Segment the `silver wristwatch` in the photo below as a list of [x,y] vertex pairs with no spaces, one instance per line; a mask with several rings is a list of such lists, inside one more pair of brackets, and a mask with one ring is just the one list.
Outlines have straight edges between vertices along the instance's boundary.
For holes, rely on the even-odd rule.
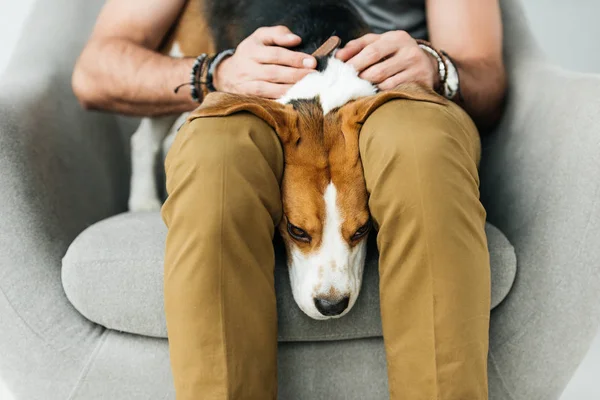
[[454,99],[460,91],[460,82],[457,68],[449,56],[442,49],[441,52],[443,54],[447,73],[446,74],[446,78],[443,85],[444,96],[449,99]]

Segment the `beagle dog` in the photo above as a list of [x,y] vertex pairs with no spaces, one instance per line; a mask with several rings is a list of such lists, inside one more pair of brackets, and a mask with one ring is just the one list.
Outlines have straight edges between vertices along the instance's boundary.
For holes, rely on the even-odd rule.
[[[306,76],[277,101],[248,96],[217,92],[209,94],[200,106],[188,116],[188,120],[211,116],[224,116],[243,111],[251,112],[269,124],[277,133],[282,144],[285,162],[281,192],[284,214],[279,229],[287,250],[289,271],[294,299],[300,308],[310,317],[321,320],[340,317],[348,313],[355,303],[360,291],[365,260],[367,237],[371,228],[368,199],[359,151],[359,131],[366,118],[380,105],[393,98],[412,98],[416,90],[420,99],[427,96],[438,102],[434,94],[418,88],[378,93],[372,84],[360,78],[352,67],[330,56],[319,57],[316,71]],[[206,1],[189,0],[166,46],[171,55],[194,56],[202,52],[232,48],[260,26],[284,25],[302,38],[302,44],[295,50],[312,53],[334,33],[345,43],[368,32],[367,26],[348,1],[308,0],[301,2],[277,0],[230,1],[220,0]],[[133,171],[130,204],[131,210],[159,209],[160,205],[154,181],[154,162],[162,141],[179,116],[143,120],[132,139]]]

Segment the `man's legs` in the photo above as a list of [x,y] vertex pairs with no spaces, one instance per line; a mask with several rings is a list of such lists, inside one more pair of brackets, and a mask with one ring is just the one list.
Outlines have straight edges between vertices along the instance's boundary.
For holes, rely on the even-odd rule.
[[162,210],[163,218],[168,227],[165,264],[165,303],[172,369],[178,400],[226,400],[230,399],[267,400],[276,398],[277,327],[273,269],[274,265],[273,234],[282,214],[279,185],[283,170],[283,153],[276,133],[262,120],[248,113],[241,113],[221,118],[199,118],[185,124],[180,130],[166,161],[167,187],[169,197]]
[[408,100],[395,100],[381,106],[365,122],[360,135],[360,148],[368,190],[370,194],[369,205],[378,233],[377,241],[380,253],[380,288],[382,321],[388,368],[389,387],[392,400],[487,400],[487,365],[490,295],[489,258],[484,230],[485,212],[479,200],[477,164],[480,152],[479,138],[475,127],[466,114],[455,104],[442,105]]

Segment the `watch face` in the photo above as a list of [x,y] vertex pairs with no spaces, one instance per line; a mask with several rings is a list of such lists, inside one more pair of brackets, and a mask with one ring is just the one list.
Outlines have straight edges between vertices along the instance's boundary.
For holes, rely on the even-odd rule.
[[446,82],[447,91],[448,92],[448,97],[450,98],[454,97],[454,96],[458,90],[459,80],[457,72],[453,65],[448,70],[448,74]]
[[447,55],[448,54],[443,53],[445,57],[446,61],[447,71],[447,76],[446,81],[444,85],[445,96],[450,99],[454,98],[457,93],[459,89],[459,79],[458,72],[456,68],[451,60]]

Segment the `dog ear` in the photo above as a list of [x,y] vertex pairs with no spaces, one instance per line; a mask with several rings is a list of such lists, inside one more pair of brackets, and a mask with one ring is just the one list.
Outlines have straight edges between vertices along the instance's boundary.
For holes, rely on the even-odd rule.
[[244,111],[252,113],[263,120],[268,124],[276,131],[282,142],[287,141],[292,132],[290,128],[296,125],[297,114],[291,106],[284,105],[275,101],[253,96],[242,95],[220,92],[214,92],[205,97],[201,105],[189,115],[188,121],[198,118],[207,117],[221,117]]
[[408,83],[399,86],[392,90],[378,93],[374,95],[360,98],[350,102],[341,107],[338,112],[341,116],[342,131],[346,137],[358,137],[362,125],[366,120],[375,110],[388,101],[396,99],[406,99],[420,101],[431,102],[439,104],[446,104],[447,100],[429,89],[415,83]]

